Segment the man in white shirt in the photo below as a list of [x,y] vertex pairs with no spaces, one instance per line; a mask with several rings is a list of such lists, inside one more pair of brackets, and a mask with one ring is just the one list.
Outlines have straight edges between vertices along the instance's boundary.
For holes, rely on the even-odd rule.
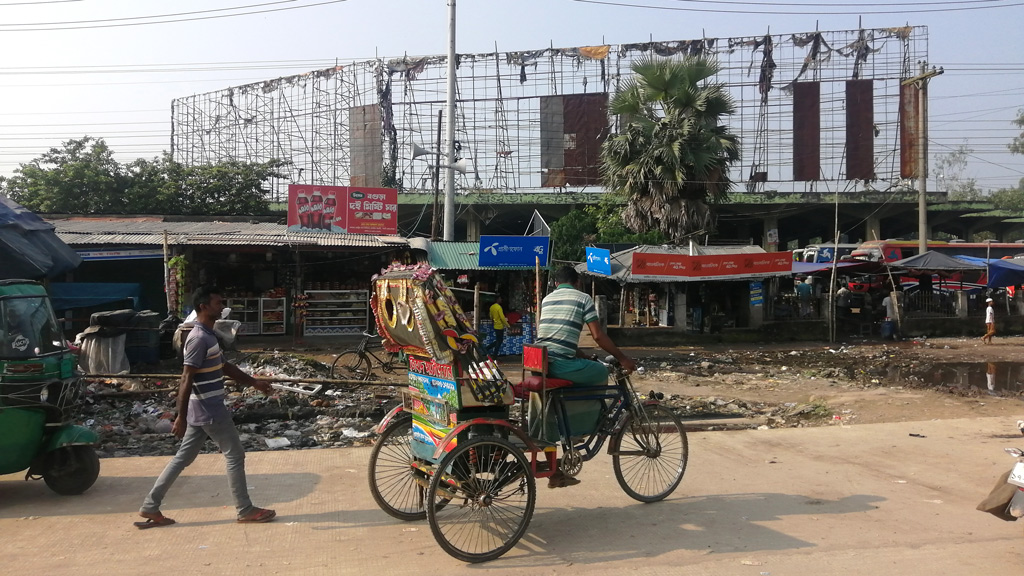
[[992,298],[987,298],[986,302],[987,306],[985,318],[986,330],[986,334],[980,338],[986,344],[991,344],[992,338],[996,334],[994,309],[993,304],[994,302]]

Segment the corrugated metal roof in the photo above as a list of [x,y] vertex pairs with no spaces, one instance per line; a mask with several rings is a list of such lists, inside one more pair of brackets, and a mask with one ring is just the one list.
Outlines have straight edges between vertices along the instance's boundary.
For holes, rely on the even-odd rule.
[[162,246],[165,231],[169,242],[174,245],[215,246],[219,245],[250,246],[362,247],[385,247],[407,245],[406,239],[392,236],[382,237],[358,234],[343,234],[326,231],[312,232],[288,232],[286,225],[271,223],[226,222],[167,222],[157,218],[71,218],[50,220],[55,227],[57,235],[66,243],[73,246],[92,245],[129,245]]

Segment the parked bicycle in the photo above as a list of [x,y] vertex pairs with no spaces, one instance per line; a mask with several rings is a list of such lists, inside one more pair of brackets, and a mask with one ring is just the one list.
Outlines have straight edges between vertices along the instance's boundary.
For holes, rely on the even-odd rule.
[[[374,377],[373,370],[374,362],[384,374],[393,374],[396,368],[403,367],[399,353],[384,350],[377,335],[364,332],[362,339],[355,349],[347,350],[341,353],[332,364],[330,372],[330,378],[335,378],[367,381]],[[380,356],[374,353],[373,349],[379,349]]]

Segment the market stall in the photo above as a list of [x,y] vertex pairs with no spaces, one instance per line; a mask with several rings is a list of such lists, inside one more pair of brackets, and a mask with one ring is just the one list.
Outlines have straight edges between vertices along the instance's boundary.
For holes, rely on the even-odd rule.
[[791,275],[792,255],[788,252],[768,253],[758,246],[692,246],[687,247],[665,246],[640,246],[611,254],[611,274],[603,275],[588,271],[585,263],[576,267],[578,271],[596,280],[606,279],[604,290],[610,285],[619,288],[619,311],[616,321],[620,327],[661,327],[690,332],[718,331],[725,328],[747,328],[759,326],[764,319],[765,279]]

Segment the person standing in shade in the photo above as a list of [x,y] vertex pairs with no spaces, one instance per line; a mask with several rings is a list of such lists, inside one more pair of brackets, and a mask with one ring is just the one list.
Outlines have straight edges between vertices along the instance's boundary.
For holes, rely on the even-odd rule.
[[182,471],[194,461],[208,438],[212,439],[225,456],[228,482],[234,499],[238,523],[261,523],[273,520],[276,516],[276,511],[254,507],[249,497],[245,471],[245,453],[230,413],[224,403],[225,389],[224,378],[225,374],[241,386],[251,386],[264,393],[270,393],[270,383],[260,382],[225,360],[213,329],[225,306],[223,298],[217,289],[210,287],[201,287],[193,294],[193,305],[197,313],[197,322],[187,338],[184,348],[184,364],[177,397],[177,416],[172,426],[172,433],[183,440],[176,454],[167,465],[146,497],[139,513],[146,522],[136,522],[135,526],[141,529],[174,524],[174,521],[161,513],[160,507],[166,494]]
[[992,344],[992,338],[996,333],[995,320],[994,305],[993,307],[994,302],[992,298],[987,298],[986,301],[987,306],[985,318],[986,330],[985,336],[980,337],[984,344]]
[[497,294],[494,304],[492,304],[489,310],[490,317],[492,321],[495,336],[488,349],[489,355],[493,358],[497,358],[504,340],[505,331],[508,326],[508,322],[505,316],[502,306],[502,297]]
[[800,314],[801,318],[807,318],[811,316],[812,311],[811,302],[813,290],[810,277],[802,281],[798,277],[798,280],[795,289],[798,296],[800,307]]

